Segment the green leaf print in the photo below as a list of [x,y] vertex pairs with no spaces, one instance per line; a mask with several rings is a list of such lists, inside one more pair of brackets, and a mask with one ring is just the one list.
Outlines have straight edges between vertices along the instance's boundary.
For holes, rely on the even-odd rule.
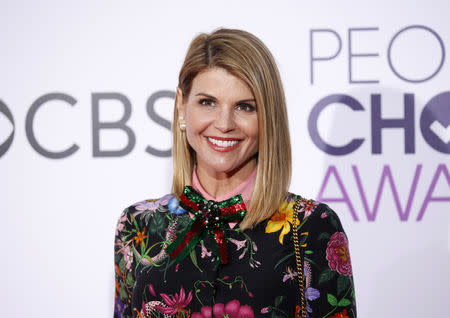
[[125,273],[126,271],[126,264],[123,257],[122,257],[119,262],[119,268],[121,273]]
[[320,285],[321,284],[327,282],[335,277],[337,273],[336,272],[331,270],[331,269],[328,268],[322,272],[320,276],[318,284]]
[[345,275],[341,275],[338,277],[337,284],[337,295],[339,296],[345,290],[346,290],[349,284],[349,279]]
[[274,303],[275,307],[278,307],[283,301],[285,297],[286,296],[278,296],[277,298],[276,296]]
[[129,272],[126,278],[126,284],[129,286],[133,286],[134,284],[134,279],[132,274],[130,273]]
[[148,224],[151,218],[154,213],[154,211],[145,210],[141,215],[141,216],[144,221],[144,222]]
[[155,234],[160,232],[164,230],[165,226],[164,217],[159,213],[154,213],[149,225],[149,230],[151,234]]
[[203,272],[199,266],[198,267],[198,263],[195,249],[193,250],[192,250],[190,254],[190,258],[195,267],[201,272]]
[[282,263],[286,260],[294,255],[294,252],[291,253],[285,256],[277,262],[275,266],[274,265],[274,269],[275,269]]
[[121,283],[119,289],[119,295],[121,299],[127,299],[128,297],[128,293],[127,293],[125,288],[124,287],[123,283]]
[[168,205],[160,205],[157,209],[158,212],[162,212],[165,213],[165,212],[169,211]]
[[328,239],[332,236],[328,233],[326,232],[321,233],[318,237],[318,240]]
[[336,297],[331,294],[327,294],[327,298],[330,305],[335,306],[337,306],[338,302],[337,304],[337,300]]
[[329,218],[330,222],[336,230],[337,228],[338,230],[339,226],[338,223],[335,217],[331,216]]
[[351,301],[345,298],[344,298],[342,299],[341,299],[337,305],[337,306],[344,307],[345,307],[351,304]]

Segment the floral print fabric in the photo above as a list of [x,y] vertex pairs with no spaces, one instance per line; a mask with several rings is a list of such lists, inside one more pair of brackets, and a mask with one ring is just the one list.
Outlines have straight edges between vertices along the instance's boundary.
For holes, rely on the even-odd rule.
[[[299,292],[292,235],[294,202],[300,197],[289,193],[280,207],[270,218],[251,229],[240,230],[238,224],[233,228],[225,227],[229,260],[227,264],[217,263],[212,254],[212,243],[209,237],[205,237],[188,256],[178,264],[165,253],[165,248],[185,229],[191,218],[178,204],[177,198],[168,194],[159,200],[148,200],[137,203],[127,208],[120,217],[117,225],[115,245],[115,264],[116,280],[114,317],[120,318],[177,317],[205,318],[220,317],[236,318],[265,317],[299,317]],[[297,225],[302,255],[306,305],[308,317],[356,317],[355,296],[348,242],[338,217],[327,205],[311,200],[301,199]]]

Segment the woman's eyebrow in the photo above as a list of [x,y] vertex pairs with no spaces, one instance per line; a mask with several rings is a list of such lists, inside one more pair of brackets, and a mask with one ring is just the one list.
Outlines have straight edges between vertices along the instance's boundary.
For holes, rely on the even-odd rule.
[[249,99],[245,99],[237,102],[240,103],[251,102],[255,102],[257,101],[253,98]]
[[217,98],[211,95],[204,93],[199,93],[194,96],[204,96],[212,99],[217,100]]
[[[199,93],[194,96],[204,96],[212,99],[217,100],[217,98],[211,95],[204,93]],[[237,103],[254,102],[255,102],[257,101],[253,98],[249,98],[251,99],[246,99],[238,101]]]

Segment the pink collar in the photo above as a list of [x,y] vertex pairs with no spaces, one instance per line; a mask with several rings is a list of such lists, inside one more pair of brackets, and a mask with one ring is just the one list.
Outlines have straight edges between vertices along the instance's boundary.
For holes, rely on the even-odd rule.
[[250,202],[253,190],[256,177],[257,168],[255,168],[253,172],[238,186],[233,190],[226,194],[216,198],[213,197],[206,192],[200,183],[200,182],[196,173],[196,166],[194,166],[192,177],[192,185],[206,200],[222,201],[232,197],[238,194],[241,194],[245,205],[248,209]]

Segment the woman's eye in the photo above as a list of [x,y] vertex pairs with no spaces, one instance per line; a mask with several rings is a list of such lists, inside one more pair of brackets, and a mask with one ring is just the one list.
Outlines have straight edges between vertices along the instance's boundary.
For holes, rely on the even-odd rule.
[[208,106],[212,106],[214,105],[214,101],[210,99],[201,99],[199,102],[199,104]]
[[248,104],[239,104],[238,106],[237,104],[237,109],[245,112],[252,112],[256,110],[256,107],[252,105]]

